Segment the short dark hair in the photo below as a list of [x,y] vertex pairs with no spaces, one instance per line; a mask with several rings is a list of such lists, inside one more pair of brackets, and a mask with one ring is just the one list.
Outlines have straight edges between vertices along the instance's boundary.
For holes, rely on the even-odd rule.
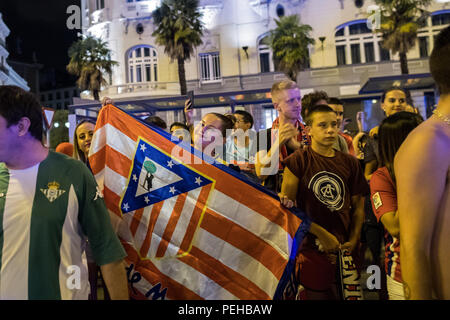
[[242,110],[237,110],[233,113],[237,114],[242,115],[244,120],[244,122],[252,124],[251,125],[250,129],[252,126],[253,128],[254,120],[252,116],[249,112]]
[[315,106],[310,110],[309,111],[306,117],[305,122],[307,126],[311,126],[313,122],[313,116],[318,113],[326,113],[330,112],[334,114],[336,114],[334,110],[330,107],[327,105],[320,104]]
[[302,98],[301,103],[302,107],[301,111],[301,115],[303,119],[306,119],[307,115],[307,114],[320,100],[324,100],[328,102],[329,97],[325,91],[315,91],[312,93],[307,94]]
[[435,81],[439,91],[442,95],[450,94],[450,27],[445,27],[437,36],[434,41],[434,48],[431,54],[429,62],[431,75]]
[[0,86],[0,114],[7,122],[7,126],[9,127],[18,123],[22,117],[27,117],[30,121],[29,133],[37,140],[42,141],[43,137],[43,117],[42,108],[34,94],[26,91],[19,87],[6,85],[7,86]]
[[156,126],[160,128],[165,129],[167,128],[167,124],[166,123],[163,119],[157,116],[150,116],[144,119],[144,121],[148,124]]
[[330,104],[337,105],[344,105],[344,104],[341,100],[336,97],[331,97],[328,99],[328,103]]
[[405,111],[400,111],[384,119],[380,125],[378,133],[378,146],[381,163],[381,167],[386,167],[393,181],[395,182],[394,165],[394,157],[399,148],[410,132],[420,124],[424,119],[418,114]]
[[185,124],[181,122],[175,122],[171,124],[169,130],[171,132],[173,127],[181,127],[186,130],[189,131],[189,127]]

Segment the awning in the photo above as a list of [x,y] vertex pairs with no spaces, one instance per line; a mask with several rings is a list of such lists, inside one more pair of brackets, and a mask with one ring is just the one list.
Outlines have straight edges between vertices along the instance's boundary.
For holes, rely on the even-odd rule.
[[[203,94],[194,96],[194,108],[202,108],[228,106],[234,107],[240,105],[271,103],[271,98],[270,89],[260,89],[256,90],[252,90],[233,92]],[[125,112],[135,114],[153,113],[156,111],[164,111],[183,110],[185,101],[188,96],[173,96],[175,97],[153,98],[147,98],[119,101],[121,100],[114,100],[114,105],[124,110]],[[101,108],[101,104],[97,102],[95,103],[86,103],[69,105],[69,113],[74,114],[80,114],[80,110],[85,115],[93,116],[98,113]]]
[[416,74],[400,75],[370,78],[362,79],[362,85],[359,94],[367,94],[380,93],[391,87],[396,86],[401,87],[407,89],[411,91],[413,90],[434,89],[435,83],[430,73],[425,73],[421,74]]

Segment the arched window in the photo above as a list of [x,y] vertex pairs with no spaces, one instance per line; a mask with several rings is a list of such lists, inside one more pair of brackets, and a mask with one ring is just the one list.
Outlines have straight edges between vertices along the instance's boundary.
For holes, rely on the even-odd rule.
[[147,82],[158,82],[158,69],[157,65],[158,61],[157,54],[156,50],[152,47],[147,45],[140,45],[142,46],[137,46],[130,49],[127,54],[128,78],[128,83]]
[[274,70],[273,58],[272,51],[267,41],[268,39],[268,35],[264,35],[259,38],[258,45],[258,51],[260,66],[260,72],[262,73],[273,72]]
[[366,63],[371,63],[379,61],[385,61],[390,60],[390,52],[382,47],[382,43],[381,36],[373,33],[367,26],[367,20],[357,20],[348,22],[337,27],[335,33],[335,40],[337,61],[337,65],[355,64]]

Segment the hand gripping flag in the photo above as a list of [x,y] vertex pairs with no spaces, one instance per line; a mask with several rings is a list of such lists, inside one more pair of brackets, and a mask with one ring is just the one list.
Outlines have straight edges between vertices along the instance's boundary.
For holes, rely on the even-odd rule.
[[90,149],[89,161],[110,214],[113,225],[127,252],[127,271],[131,298],[137,299],[215,299],[219,300],[240,299],[277,299],[297,289],[292,284],[295,257],[300,243],[309,227],[309,221],[298,213],[294,213],[282,207],[277,198],[222,164],[203,161],[201,152],[171,139],[168,133],[152,128],[109,104],[100,111]]

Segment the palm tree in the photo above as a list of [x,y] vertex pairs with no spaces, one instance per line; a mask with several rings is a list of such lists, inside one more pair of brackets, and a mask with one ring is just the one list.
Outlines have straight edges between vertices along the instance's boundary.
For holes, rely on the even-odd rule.
[[401,74],[408,74],[407,52],[415,46],[418,30],[425,23],[429,13],[422,8],[431,4],[432,0],[375,0],[376,4],[380,7],[381,21],[380,27],[375,32],[382,32],[383,44],[383,48],[390,50],[394,53],[398,53],[400,58]]
[[309,55],[308,46],[316,42],[309,35],[313,28],[309,25],[300,24],[299,16],[295,15],[283,17],[279,20],[275,20],[277,27],[269,33],[270,35],[268,40],[273,52],[273,58],[276,69],[284,72],[288,77],[294,81],[297,81],[297,76],[300,71],[304,70],[307,65],[309,65]]
[[110,51],[107,46],[107,44],[100,39],[95,38],[91,36],[88,36],[73,43],[68,52],[70,59],[70,61],[66,68],[69,73],[78,76],[77,84],[80,90],[88,90],[92,92],[95,100],[99,100],[99,95],[102,85],[108,84],[103,75],[107,74],[111,75],[113,66],[119,64],[115,61],[112,61],[110,57]]
[[160,45],[165,47],[164,51],[169,56],[172,61],[177,60],[181,95],[186,95],[187,91],[185,68],[184,63],[189,60],[194,51],[194,48],[202,44],[203,26],[200,20],[201,14],[198,10],[199,0],[163,0],[160,7],[155,10],[152,15],[157,29],[152,34],[156,39],[156,44]]

